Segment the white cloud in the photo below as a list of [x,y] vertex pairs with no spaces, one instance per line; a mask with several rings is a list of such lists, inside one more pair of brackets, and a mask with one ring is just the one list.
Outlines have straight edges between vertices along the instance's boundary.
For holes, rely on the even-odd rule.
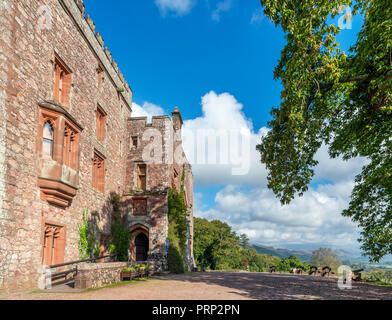
[[[253,186],[265,185],[266,181],[266,173],[265,166],[260,163],[260,155],[256,150],[256,145],[260,142],[261,136],[267,132],[267,129],[263,127],[257,132],[254,131],[252,121],[246,117],[243,111],[243,105],[238,102],[233,96],[228,93],[216,94],[213,90],[202,97],[202,109],[203,115],[198,118],[184,121],[183,134],[185,153],[192,164],[197,186],[203,186],[235,184],[245,184]],[[207,157],[213,159],[205,159],[205,165],[201,160],[200,146],[204,141],[207,149],[210,145],[206,138],[202,140],[197,136],[203,131],[212,138],[214,133],[218,145],[211,150],[206,151]],[[240,175],[233,175],[233,170],[250,167],[246,174]],[[226,133],[228,138],[228,144],[225,144],[218,138],[220,133]],[[249,145],[245,150],[245,145],[236,144],[239,140],[248,141]],[[222,158],[228,157],[227,161],[222,161]],[[229,136],[233,133],[234,140]],[[214,165],[212,160],[216,160]]]
[[316,189],[311,189],[301,198],[296,198],[290,205],[282,206],[271,191],[266,188],[253,188],[245,190],[235,186],[228,186],[218,192],[215,198],[215,205],[212,209],[206,210],[196,207],[195,216],[211,219],[217,219],[227,222],[239,233],[246,233],[252,242],[279,247],[298,244],[303,245],[310,245],[323,244],[330,247],[351,249],[358,250],[358,229],[349,219],[341,216],[341,211],[347,206],[348,198],[353,186],[353,182],[343,182],[336,185],[320,186]]
[[265,16],[262,10],[260,9],[259,9],[255,11],[252,15],[250,23],[252,24],[256,24],[260,23],[264,20]]
[[[253,187],[265,187],[267,183],[267,172],[264,164],[260,163],[260,155],[255,146],[260,143],[261,137],[267,133],[269,129],[265,127],[255,130],[252,121],[246,117],[243,111],[243,105],[236,100],[234,96],[227,93],[218,94],[212,91],[202,97],[202,116],[191,120],[184,121],[184,150],[193,166],[196,184],[200,186],[223,185],[233,184],[238,185],[245,185]],[[326,181],[334,183],[353,179],[360,171],[366,160],[360,158],[344,161],[340,158],[334,159],[329,158],[327,147],[323,144],[315,158],[321,163],[315,169],[315,176],[314,181]],[[249,133],[249,148],[242,155],[241,159],[244,165],[249,166],[249,171],[243,175],[233,175],[232,170],[241,166],[232,159],[233,152],[240,150],[239,146],[236,151],[233,141],[229,139],[229,145],[217,144],[214,150],[208,149],[209,144],[207,140],[197,139],[197,133],[204,130],[206,133],[211,132],[210,136],[215,132],[217,142],[219,133],[224,132],[238,131]],[[216,164],[206,161],[205,165],[199,160],[198,146],[203,142],[205,143],[209,158],[212,150],[216,153],[211,157],[216,160]],[[229,155],[229,161],[223,164],[220,160],[222,155]]]
[[212,15],[212,19],[217,22],[219,22],[221,18],[221,14],[228,11],[232,8],[233,4],[233,1],[231,0],[224,0],[217,3],[216,8],[213,12]]
[[195,1],[193,0],[155,0],[155,3],[158,7],[163,16],[170,12],[175,14],[179,16],[182,16],[188,14],[191,10],[195,3]]
[[148,118],[148,122],[151,122],[152,116],[158,116],[163,115],[166,113],[165,112],[161,107],[148,102],[146,102],[141,106],[133,102],[132,105],[132,117],[146,117]]
[[[348,218],[342,217],[341,213],[348,205],[355,175],[360,172],[365,160],[360,158],[347,161],[340,159],[330,159],[327,148],[324,144],[317,154],[316,159],[320,162],[315,171],[315,185],[301,198],[296,198],[289,206],[282,206],[271,190],[267,188],[267,172],[264,165],[260,163],[260,155],[255,149],[262,136],[268,132],[266,126],[255,130],[251,119],[247,118],[244,112],[244,106],[232,95],[228,93],[218,94],[212,91],[201,97],[202,116],[184,122],[183,130],[184,136],[183,146],[187,157],[192,162],[195,181],[195,188],[225,185],[216,195],[213,204],[205,200],[202,193],[195,193],[194,202],[195,216],[226,221],[237,231],[248,235],[252,242],[275,246],[303,245],[310,246],[322,245],[340,248],[358,249],[358,229]],[[249,174],[233,175],[233,170],[240,164],[229,161],[225,164],[220,163],[212,164],[201,164],[197,156],[198,146],[201,142],[197,140],[197,132],[204,131],[213,133],[236,131],[246,135],[249,139],[249,149],[243,159],[249,166]],[[133,103],[133,116],[148,116],[165,114],[161,107],[146,102],[141,106]],[[225,153],[230,159],[235,151],[230,140],[228,144],[217,142],[213,154],[218,161]],[[207,154],[207,159],[211,154]]]

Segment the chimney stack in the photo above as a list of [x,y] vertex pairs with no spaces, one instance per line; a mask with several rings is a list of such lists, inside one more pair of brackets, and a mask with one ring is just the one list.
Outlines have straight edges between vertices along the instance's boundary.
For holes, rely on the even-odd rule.
[[181,114],[177,106],[172,114],[173,124],[175,131],[181,130],[183,123],[182,119]]

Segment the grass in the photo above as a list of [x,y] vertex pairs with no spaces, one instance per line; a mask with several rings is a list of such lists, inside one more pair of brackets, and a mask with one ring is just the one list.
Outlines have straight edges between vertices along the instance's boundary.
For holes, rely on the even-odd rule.
[[94,288],[87,289],[86,292],[95,291],[103,289],[117,287],[124,286],[129,284],[136,283],[142,281],[148,281],[148,278],[138,278],[136,279],[119,282],[112,284],[107,285],[102,287]]
[[392,287],[392,284],[391,283],[387,283],[382,281],[372,280],[368,280],[366,281],[365,279],[365,283],[371,283],[379,286],[388,287]]

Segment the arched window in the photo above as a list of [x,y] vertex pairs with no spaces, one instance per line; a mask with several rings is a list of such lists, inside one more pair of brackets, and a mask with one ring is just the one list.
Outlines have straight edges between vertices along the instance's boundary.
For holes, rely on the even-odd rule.
[[43,141],[42,152],[43,156],[52,157],[53,153],[53,129],[51,123],[48,121],[47,121],[44,126],[43,131]]

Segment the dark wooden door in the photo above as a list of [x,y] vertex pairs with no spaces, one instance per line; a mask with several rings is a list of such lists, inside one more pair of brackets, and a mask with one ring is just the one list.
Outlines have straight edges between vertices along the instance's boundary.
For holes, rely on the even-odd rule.
[[136,251],[136,261],[147,261],[148,255],[149,245],[149,241],[146,235],[142,234],[140,234],[136,237],[135,241]]

